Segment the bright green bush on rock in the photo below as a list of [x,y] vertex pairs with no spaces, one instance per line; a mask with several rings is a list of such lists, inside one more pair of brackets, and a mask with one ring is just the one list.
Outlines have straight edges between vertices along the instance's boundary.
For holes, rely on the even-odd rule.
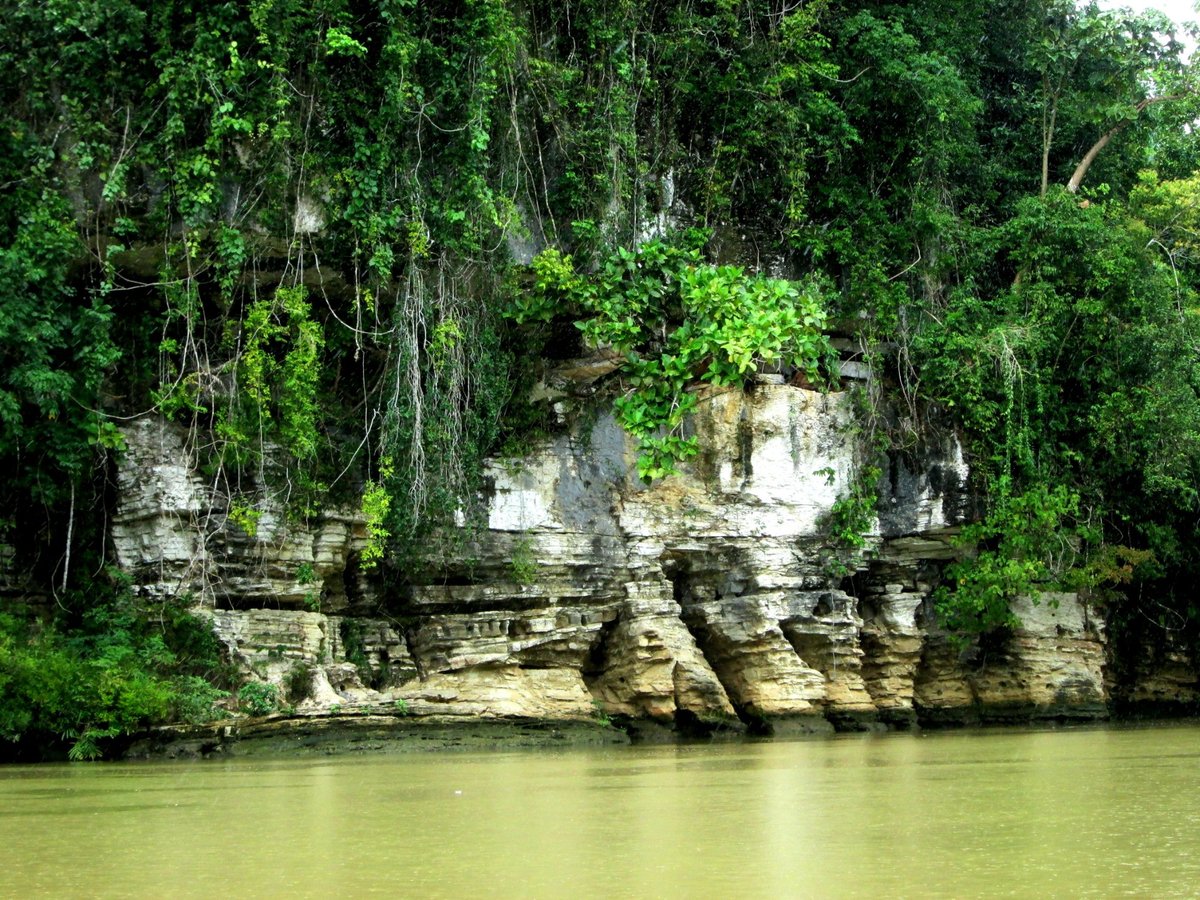
[[745,385],[761,367],[803,374],[811,383],[824,383],[835,373],[835,356],[824,331],[826,316],[819,282],[798,283],[746,273],[741,267],[704,264],[700,250],[708,236],[692,231],[677,244],[655,239],[632,250],[621,248],[601,262],[595,272],[577,272],[571,258],[551,248],[538,256],[531,265],[532,288],[516,292],[508,313],[519,324],[550,321],[556,316],[578,317],[576,323],[589,346],[615,349],[627,357],[622,370],[631,388],[614,402],[618,421],[639,443],[638,474],[646,483],[676,473],[675,463],[697,455],[697,438],[684,435],[684,421],[698,401],[692,386],[703,383],[724,387]]

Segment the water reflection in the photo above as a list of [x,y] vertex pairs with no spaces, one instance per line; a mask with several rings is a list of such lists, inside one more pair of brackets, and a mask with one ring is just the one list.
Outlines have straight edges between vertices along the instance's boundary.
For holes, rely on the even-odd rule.
[[315,896],[376,893],[414,897],[739,896],[1190,895],[1200,881],[1199,727],[1147,729],[850,736],[818,741],[468,755],[361,757],[327,760],[0,768],[0,896]]

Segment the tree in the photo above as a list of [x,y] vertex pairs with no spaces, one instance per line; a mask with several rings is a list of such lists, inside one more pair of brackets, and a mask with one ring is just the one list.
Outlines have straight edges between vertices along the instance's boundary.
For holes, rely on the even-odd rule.
[[1068,191],[1076,193],[1093,162],[1110,141],[1135,122],[1153,105],[1183,99],[1195,90],[1181,60],[1182,46],[1175,38],[1175,26],[1161,13],[1153,10],[1136,16],[1127,11],[1101,11],[1093,1],[1081,8],[1069,0],[1045,0],[1041,5],[1042,27],[1030,46],[1030,63],[1041,75],[1041,195],[1045,195],[1050,182],[1052,154],[1056,145],[1060,111],[1075,129],[1075,144],[1089,127],[1100,131],[1083,152],[1066,182]]

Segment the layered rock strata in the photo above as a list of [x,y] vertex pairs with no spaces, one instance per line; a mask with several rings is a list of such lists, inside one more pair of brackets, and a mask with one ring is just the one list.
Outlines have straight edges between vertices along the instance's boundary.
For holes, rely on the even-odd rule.
[[[610,416],[591,417],[521,460],[491,464],[488,526],[471,544],[468,560],[450,564],[433,579],[390,592],[357,570],[364,525],[353,513],[332,511],[306,522],[291,522],[266,491],[252,498],[257,522],[252,535],[236,524],[235,502],[201,479],[180,432],[151,418],[129,426],[112,539],[118,561],[149,597],[182,596],[209,617],[234,662],[249,676],[277,684],[298,713],[384,712],[436,719],[624,720],[698,733],[726,728],[781,732],[912,725],[917,722],[1103,715],[1104,631],[1072,595],[1059,595],[1023,610],[1025,626],[998,647],[958,649],[931,622],[929,596],[968,509],[966,465],[953,434],[929,440],[921,452],[892,459],[880,482],[880,511],[864,547],[851,551],[830,541],[826,519],[855,482],[862,429],[850,391],[823,394],[775,382],[750,390],[704,392],[691,424],[704,450],[682,474],[646,487],[635,479],[635,449]],[[596,378],[596,367],[584,361],[559,370],[561,380]]]

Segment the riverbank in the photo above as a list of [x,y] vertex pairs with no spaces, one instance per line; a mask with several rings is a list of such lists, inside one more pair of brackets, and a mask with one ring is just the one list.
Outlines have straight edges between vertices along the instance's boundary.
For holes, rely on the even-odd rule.
[[281,717],[221,721],[203,726],[164,726],[134,737],[120,755],[126,759],[190,759],[250,757],[342,756],[368,753],[377,754],[445,751],[520,750],[544,747],[596,747],[630,744],[628,734],[600,721],[549,721],[523,718],[480,720],[445,719],[417,720],[408,717],[373,714]]
[[723,743],[804,737],[821,738],[853,732],[885,733],[903,731],[930,733],[980,730],[997,733],[1035,729],[1177,725],[1183,727],[1200,725],[1196,709],[1148,705],[1143,708],[1126,708],[1113,715],[1042,714],[1026,710],[954,720],[934,718],[910,728],[894,729],[875,723],[873,727],[834,729],[827,721],[816,716],[767,733],[746,728],[735,722],[719,728],[675,730],[649,721],[547,720],[518,717],[485,719],[422,718],[374,713],[357,713],[323,716],[277,716],[226,720],[203,725],[165,725],[131,737],[114,755],[125,760],[188,760],[242,758],[290,758],[545,749],[642,745]]

